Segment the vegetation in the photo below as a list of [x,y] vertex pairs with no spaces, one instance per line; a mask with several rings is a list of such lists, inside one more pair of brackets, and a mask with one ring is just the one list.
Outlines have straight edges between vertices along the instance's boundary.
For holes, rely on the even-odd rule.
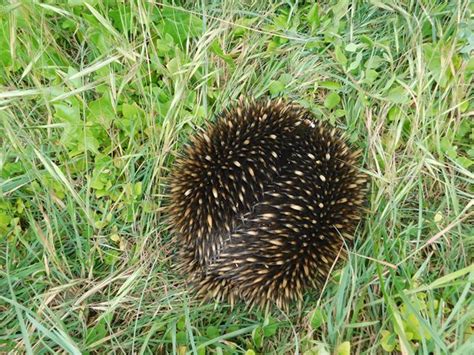
[[[0,352],[141,353],[302,353],[306,354],[403,353],[467,354],[474,349],[473,331],[474,301],[471,291],[473,282],[474,108],[473,94],[474,6],[468,1],[364,1],[330,0],[317,4],[295,0],[280,2],[230,0],[170,2],[104,0],[32,1],[0,1]],[[359,228],[357,245],[342,268],[333,272],[322,293],[307,294],[304,305],[286,314],[274,307],[267,312],[238,305],[201,303],[191,295],[173,267],[174,249],[163,212],[168,174],[174,158],[189,136],[242,94],[249,96],[283,96],[310,108],[317,118],[344,129],[352,143],[363,150],[365,169],[371,177],[370,212],[364,225]]]

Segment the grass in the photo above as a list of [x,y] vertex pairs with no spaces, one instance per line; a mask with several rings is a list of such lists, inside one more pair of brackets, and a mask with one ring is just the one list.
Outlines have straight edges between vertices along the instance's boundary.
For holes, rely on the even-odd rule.
[[[173,2],[52,0],[45,2],[11,2],[0,7],[0,352],[139,353],[302,353],[306,354],[399,353],[465,354],[474,351],[473,327],[474,305],[472,293],[474,230],[473,208],[474,112],[473,90],[474,6],[467,1],[330,1],[317,5],[293,1],[277,2],[203,1]],[[358,241],[346,265],[333,273],[322,293],[308,293],[303,306],[286,314],[275,308],[265,312],[220,304],[200,303],[188,293],[181,276],[173,270],[174,247],[163,214],[168,172],[179,149],[189,136],[242,94],[252,96],[282,96],[307,106],[318,118],[345,129],[352,144],[364,151],[364,168],[371,177],[370,213],[358,232]]]

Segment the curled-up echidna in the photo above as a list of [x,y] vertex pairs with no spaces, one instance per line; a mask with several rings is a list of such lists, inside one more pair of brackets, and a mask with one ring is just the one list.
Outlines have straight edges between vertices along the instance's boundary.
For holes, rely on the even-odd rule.
[[311,113],[296,104],[272,100],[248,103],[241,101],[233,108],[222,113],[214,124],[192,138],[190,144],[178,160],[171,176],[171,199],[169,210],[171,226],[178,243],[181,268],[189,277],[199,294],[229,301],[233,304],[236,299],[241,299],[252,305],[264,306],[272,302],[284,307],[292,300],[301,299],[305,288],[312,286],[316,287],[325,281],[334,262],[352,243],[356,226],[361,218],[367,185],[367,176],[360,172],[357,163],[359,152],[352,152],[338,131],[313,121]]

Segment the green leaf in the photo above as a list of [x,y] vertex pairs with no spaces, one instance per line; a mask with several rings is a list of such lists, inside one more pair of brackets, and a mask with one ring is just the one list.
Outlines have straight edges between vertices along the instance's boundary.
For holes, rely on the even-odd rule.
[[134,197],[139,197],[141,195],[142,191],[142,183],[141,181],[136,183],[133,186],[133,193]]
[[202,20],[193,14],[191,14],[184,9],[178,8],[165,8],[161,10],[161,22],[158,27],[164,36],[168,34],[172,37],[176,44],[183,46],[188,38],[194,38],[201,35],[203,26]]
[[319,27],[320,25],[319,6],[316,2],[311,8],[306,17],[308,22],[312,27],[312,31],[313,30]]
[[209,326],[208,326],[206,330],[206,335],[211,339],[213,339],[219,337],[220,334],[219,329],[217,326],[211,326],[213,325]]
[[342,87],[340,83],[332,81],[322,81],[318,83],[318,86],[324,88],[331,90],[338,90]]
[[94,174],[91,181],[90,187],[97,190],[103,190],[105,186],[105,184],[102,180],[102,176],[99,174]]
[[347,13],[347,9],[349,4],[349,1],[347,0],[338,0],[334,6],[332,6],[332,11],[334,14],[337,20],[341,18]]
[[[406,334],[411,333],[412,335],[411,339],[416,340],[421,340],[423,335],[423,330],[416,316],[413,312],[409,312],[409,314],[405,317],[404,321],[405,327],[405,331],[408,333]],[[430,336],[428,332],[426,339],[429,340]]]
[[447,137],[443,137],[440,142],[440,145],[441,151],[449,157],[453,159],[456,158],[457,154],[456,149],[457,151],[457,147],[453,145],[452,141]]
[[[82,86],[82,80],[80,77],[72,80],[70,80],[70,81],[74,88],[76,88],[76,89]],[[75,68],[71,67],[68,67],[68,77],[72,77],[73,75],[78,73],[78,72]]]
[[336,61],[344,67],[346,66],[347,62],[347,58],[344,54],[340,47],[338,45],[335,49],[335,53],[334,51]]
[[259,326],[253,330],[252,333],[252,338],[256,348],[261,348],[261,347],[263,343],[263,336],[264,338],[263,330],[261,326]]
[[384,60],[378,56],[373,56],[369,58],[365,64],[365,67],[368,69],[376,69],[380,67],[384,62]]
[[346,115],[346,111],[343,109],[336,109],[334,112],[335,117],[339,118],[344,116]]
[[235,66],[235,64],[233,58],[229,54],[225,54],[218,40],[217,39],[213,41],[209,48],[214,53],[228,64],[233,67]]
[[87,344],[89,345],[99,340],[104,338],[107,334],[106,321],[105,317],[99,320],[99,321],[96,325],[91,328],[87,330],[86,341]]
[[293,77],[292,75],[287,73],[283,73],[279,78],[279,81],[285,85],[289,84],[293,79]]
[[182,64],[181,60],[179,56],[174,56],[166,65],[166,67],[169,73],[170,77],[174,76],[174,75],[179,73],[180,70],[182,70]]
[[184,316],[181,316],[177,323],[177,329],[180,330],[184,330],[186,327],[186,321]]
[[458,157],[457,156],[456,160],[460,165],[466,169],[470,168],[474,163],[474,161],[466,157],[462,156]]
[[133,120],[134,119],[140,119],[144,114],[143,110],[134,102],[132,104],[124,103],[122,106],[122,112],[123,116],[127,119]]
[[[123,118],[116,120],[115,122],[116,126],[126,133],[131,136],[144,128],[145,124],[145,113],[135,102],[131,104],[125,103],[120,107],[123,117]],[[157,108],[159,114],[160,112],[160,108],[162,105],[161,103],[157,103]]]
[[3,68],[7,68],[11,66],[13,62],[11,56],[11,55],[9,50],[0,50],[0,64]]
[[313,313],[310,320],[310,324],[312,329],[315,330],[319,329],[322,325],[324,322],[324,315],[321,309],[316,309]]
[[435,48],[433,43],[427,43],[423,45],[423,52],[425,60],[426,63],[429,69],[437,75],[439,75],[441,71],[441,61],[440,52],[439,48]]
[[76,124],[81,123],[79,107],[75,105],[71,105],[59,103],[54,105],[55,111],[54,117],[58,118],[61,121],[70,123],[74,123]]
[[88,122],[92,122],[97,123],[104,127],[106,129],[110,128],[112,122],[116,116],[111,103],[109,99],[104,96],[100,98],[89,103],[89,109]]
[[471,57],[467,63],[465,67],[465,70],[466,74],[470,75],[474,73],[474,57]]
[[469,119],[464,119],[459,126],[459,127],[456,133],[456,137],[457,139],[461,139],[469,133],[471,132],[474,127],[474,121],[468,120]]
[[242,37],[249,31],[247,27],[251,27],[255,21],[256,21],[260,18],[259,17],[247,18],[243,17],[245,18],[239,18],[234,22],[235,26],[232,32],[232,36],[235,38],[239,38]]
[[440,44],[435,45],[431,43],[427,43],[423,45],[423,53],[426,65],[431,73],[434,79],[438,82],[440,86],[444,88],[447,84],[452,78],[451,66],[448,66],[443,63],[446,61],[451,61],[451,59],[445,58],[447,54],[445,53],[450,49],[448,49],[440,43]]
[[365,74],[365,82],[370,84],[374,82],[377,79],[378,75],[377,71],[376,71],[372,69],[366,69]]
[[93,154],[98,154],[99,150],[100,144],[98,140],[90,131],[91,130],[85,130],[82,135],[83,139],[78,139],[78,148],[84,148],[81,150],[85,151],[89,151],[95,153]]
[[161,57],[172,52],[174,48],[174,43],[173,38],[170,34],[166,33],[165,34],[162,39],[157,39],[155,43],[158,54]]
[[385,97],[390,101],[394,103],[401,104],[407,103],[409,100],[408,94],[405,89],[401,86],[395,86],[389,90]]
[[389,121],[389,122],[393,122],[398,119],[401,115],[401,111],[399,107],[395,106],[393,106],[388,112],[387,116]]
[[351,354],[350,349],[351,351],[351,346],[349,341],[345,341],[338,346],[336,350],[337,355],[349,355]]
[[269,89],[270,93],[272,96],[276,96],[285,90],[285,85],[279,81],[277,80],[272,80],[269,85]]
[[348,71],[350,71],[354,70],[358,68],[361,62],[362,58],[362,52],[358,52],[360,53],[357,53],[356,58],[350,65],[348,68]]
[[120,33],[127,33],[131,29],[132,25],[132,21],[133,16],[129,5],[124,8],[122,5],[120,9],[113,9],[109,11],[108,16],[111,18],[113,26],[118,29]]
[[12,218],[10,215],[5,212],[0,211],[0,230],[2,233],[2,234],[6,232],[8,229],[8,227]]
[[324,102],[324,106],[329,109],[333,109],[334,108],[339,104],[341,100],[340,96],[336,93],[335,92],[331,92],[331,93],[327,95]]
[[23,200],[19,199],[17,199],[16,204],[16,211],[20,214],[22,214],[25,208],[25,204],[24,204]]
[[269,41],[267,47],[267,51],[269,52],[273,52],[279,47],[279,43],[278,41],[274,39],[274,40]]
[[469,149],[465,152],[467,153],[469,157],[474,159],[474,148],[470,148],[472,149]]
[[268,319],[267,322],[269,324],[265,324],[263,327],[263,333],[265,337],[270,337],[276,334],[276,333],[278,329],[279,323],[273,319]]
[[396,339],[396,335],[386,330],[382,330],[381,335],[382,333],[381,345],[384,350],[388,352],[392,352],[395,348],[397,344]]
[[360,36],[360,41],[365,44],[369,46],[369,47],[373,47],[374,45],[374,43],[371,38],[365,35],[361,35],[363,36]]
[[465,100],[467,101],[462,102],[459,107],[460,112],[463,113],[464,113],[468,110],[470,102],[468,101],[470,100]]
[[177,344],[178,344],[182,345],[187,343],[187,335],[185,331],[180,331],[176,333],[176,340]]
[[348,43],[350,44],[346,45],[345,50],[349,52],[355,52],[357,50],[358,46],[354,43]]

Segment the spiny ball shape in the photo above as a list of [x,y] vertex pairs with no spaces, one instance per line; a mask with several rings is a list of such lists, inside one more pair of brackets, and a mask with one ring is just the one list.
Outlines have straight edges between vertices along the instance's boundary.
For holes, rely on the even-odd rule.
[[235,107],[222,113],[215,123],[193,137],[176,164],[172,174],[169,213],[171,225],[179,247],[180,268],[188,276],[198,293],[204,296],[227,300],[232,304],[239,298],[251,305],[265,306],[272,303],[286,308],[292,300],[301,300],[306,287],[319,287],[326,279],[333,265],[352,244],[355,230],[362,215],[367,179],[357,166],[359,152],[352,152],[338,131],[315,121],[310,112],[297,105],[283,101],[264,101],[245,103],[241,100]]

